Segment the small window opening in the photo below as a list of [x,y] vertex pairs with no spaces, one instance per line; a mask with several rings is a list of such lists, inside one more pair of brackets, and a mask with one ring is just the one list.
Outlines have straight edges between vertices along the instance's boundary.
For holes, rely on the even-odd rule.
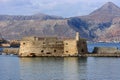
[[65,52],[68,53],[68,51]]
[[53,51],[56,52],[56,50]]
[[22,44],[25,45],[25,43]]
[[41,50],[42,54],[44,51],[45,50]]

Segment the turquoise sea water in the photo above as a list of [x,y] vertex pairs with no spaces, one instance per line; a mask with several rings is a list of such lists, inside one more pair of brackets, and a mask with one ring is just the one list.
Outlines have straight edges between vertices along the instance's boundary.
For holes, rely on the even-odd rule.
[[[119,71],[120,65],[120,58],[114,57],[90,57],[86,58],[70,57],[64,57],[66,58],[59,57],[53,58],[55,57],[48,57],[30,58],[20,58],[16,56],[0,55],[0,80],[120,80],[120,69]],[[120,45],[116,43],[107,44],[105,43],[96,43],[92,44],[88,44],[89,50],[92,50],[94,46],[104,46],[115,47],[119,47]]]

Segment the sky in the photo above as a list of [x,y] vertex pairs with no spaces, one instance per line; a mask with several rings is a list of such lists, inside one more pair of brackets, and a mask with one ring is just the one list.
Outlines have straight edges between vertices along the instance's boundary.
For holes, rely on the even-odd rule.
[[55,15],[65,17],[67,18],[68,17],[78,16],[87,15],[96,9],[97,9],[107,2],[112,2],[119,6],[120,8],[120,0],[0,0],[0,15],[31,15],[39,13],[43,13],[51,15]]

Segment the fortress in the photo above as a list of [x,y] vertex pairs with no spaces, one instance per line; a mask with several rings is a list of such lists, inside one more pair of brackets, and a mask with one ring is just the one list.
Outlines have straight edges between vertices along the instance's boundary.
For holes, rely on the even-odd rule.
[[56,37],[25,37],[21,40],[20,44],[19,55],[20,57],[41,56],[80,56],[80,55],[88,53],[86,40],[79,37],[79,33],[77,31],[76,36],[74,39],[59,39]]

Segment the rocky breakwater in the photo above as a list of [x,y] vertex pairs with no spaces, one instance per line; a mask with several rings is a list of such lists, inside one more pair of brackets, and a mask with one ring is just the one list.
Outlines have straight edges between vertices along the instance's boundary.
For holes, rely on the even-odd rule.
[[120,50],[118,48],[110,47],[95,47],[92,53],[91,54],[87,54],[83,56],[88,56],[101,57],[120,57]]
[[93,53],[102,54],[107,54],[105,53],[113,54],[120,53],[120,50],[118,48],[114,47],[95,47],[93,51]]

